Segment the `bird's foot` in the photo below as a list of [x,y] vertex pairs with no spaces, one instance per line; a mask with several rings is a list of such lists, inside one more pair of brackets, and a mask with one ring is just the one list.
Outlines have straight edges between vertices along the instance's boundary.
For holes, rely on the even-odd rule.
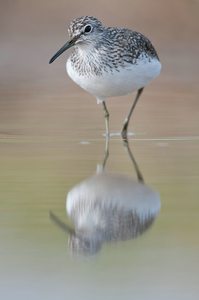
[[121,132],[121,135],[124,140],[127,140],[127,134],[128,122],[125,122]]
[[107,133],[103,133],[103,136],[107,139],[109,139],[111,137],[111,133],[107,132],[109,133],[105,132]]

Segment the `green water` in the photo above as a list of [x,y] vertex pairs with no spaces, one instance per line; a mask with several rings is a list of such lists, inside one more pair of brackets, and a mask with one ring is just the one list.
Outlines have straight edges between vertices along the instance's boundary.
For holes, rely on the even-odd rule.
[[[154,223],[149,230],[136,239],[110,244],[104,244],[100,252],[90,258],[73,256],[68,245],[69,235],[56,226],[49,217],[49,210],[53,211],[66,224],[73,226],[65,211],[65,199],[68,191],[75,185],[95,173],[96,165],[103,161],[105,142],[103,138],[82,140],[74,139],[69,140],[65,137],[37,137],[18,136],[12,135],[1,138],[1,232],[1,291],[6,299],[39,299],[68,298],[77,299],[81,297],[91,299],[129,298],[132,294],[140,299],[154,299],[161,295],[161,299],[195,299],[198,292],[198,227],[199,223],[198,212],[199,207],[198,200],[199,188],[198,184],[199,170],[198,154],[199,150],[199,140],[144,140],[143,136],[129,142],[142,173],[146,184],[159,192],[161,201],[161,210]],[[136,180],[136,174],[119,138],[113,138],[110,142],[110,153],[106,168],[110,171],[131,176]]]

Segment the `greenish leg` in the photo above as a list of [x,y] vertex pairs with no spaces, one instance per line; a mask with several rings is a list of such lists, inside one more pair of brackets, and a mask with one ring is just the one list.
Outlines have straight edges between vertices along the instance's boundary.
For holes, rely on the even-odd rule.
[[137,103],[140,96],[143,91],[144,88],[142,88],[138,90],[137,93],[136,97],[130,110],[128,115],[125,120],[124,123],[121,134],[123,139],[127,139],[127,132],[130,119],[134,109]]
[[109,113],[107,108],[106,105],[105,101],[102,102],[102,103],[104,111],[105,121],[106,131],[106,135],[108,138],[109,134]]

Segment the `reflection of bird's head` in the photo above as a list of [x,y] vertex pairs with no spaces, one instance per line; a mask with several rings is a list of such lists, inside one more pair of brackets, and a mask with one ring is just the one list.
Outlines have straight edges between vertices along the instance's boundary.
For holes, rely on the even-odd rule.
[[83,237],[79,237],[75,235],[70,235],[69,242],[68,240],[70,251],[74,254],[82,255],[86,255],[87,256],[96,254],[101,248],[102,242],[98,241],[100,240],[94,240]]

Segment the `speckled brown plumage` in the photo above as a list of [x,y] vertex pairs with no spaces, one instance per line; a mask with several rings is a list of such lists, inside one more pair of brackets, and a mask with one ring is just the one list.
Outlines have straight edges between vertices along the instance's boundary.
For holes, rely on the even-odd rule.
[[100,21],[93,17],[79,17],[70,23],[69,30],[69,34],[71,38],[79,34],[87,24],[92,25],[94,35],[96,32],[96,39],[92,39],[92,49],[85,56],[79,55],[79,49],[75,47],[71,56],[71,62],[75,69],[82,75],[86,73],[94,72],[97,75],[102,75],[102,71],[110,72],[117,71],[119,72],[120,67],[125,67],[129,64],[137,64],[139,60],[143,58],[150,60],[153,58],[159,59],[157,53],[149,39],[140,33],[125,28],[109,27],[104,27]]

